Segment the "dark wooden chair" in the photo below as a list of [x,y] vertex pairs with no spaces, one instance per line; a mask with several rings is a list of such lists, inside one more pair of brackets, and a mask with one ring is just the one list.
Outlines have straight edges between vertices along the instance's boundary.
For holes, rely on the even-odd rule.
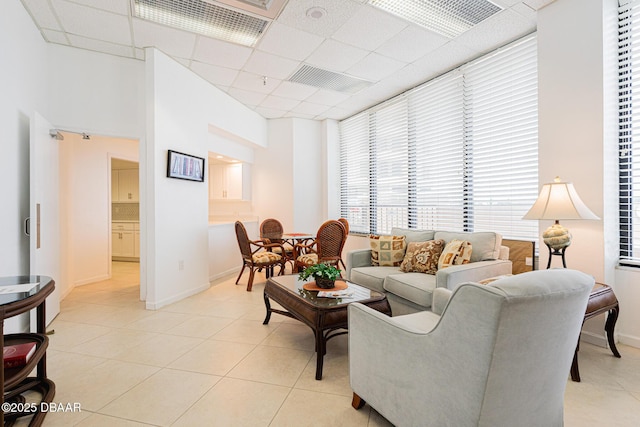
[[[345,218],[340,218],[337,220],[342,223],[345,228],[346,233],[345,238],[345,244],[347,238],[349,234],[350,229],[348,220]],[[346,270],[346,266],[343,259],[342,260],[342,256],[339,262],[343,269]],[[343,242],[343,246],[344,248],[344,244]],[[341,248],[341,252],[342,254],[342,250]]]
[[[267,243],[280,243],[284,249],[284,255],[287,261],[293,262],[293,246],[283,240],[283,226],[277,219],[271,218],[263,220],[260,226],[260,238]],[[271,251],[282,254],[280,248],[274,247]]]
[[237,285],[246,267],[249,268],[250,274],[247,285],[247,291],[251,291],[256,270],[260,271],[264,268],[268,278],[273,272],[273,267],[280,265],[279,275],[284,274],[285,258],[280,254],[275,252],[274,249],[278,248],[282,254],[285,250],[280,243],[267,243],[261,239],[253,241],[248,238],[246,229],[241,221],[236,221],[235,228],[237,239],[243,262],[243,266],[235,283]]
[[294,245],[294,271],[298,272],[306,266],[321,263],[326,263],[339,267],[343,247],[346,240],[346,230],[343,224],[337,220],[328,220],[320,226],[315,239],[307,244],[298,244]]

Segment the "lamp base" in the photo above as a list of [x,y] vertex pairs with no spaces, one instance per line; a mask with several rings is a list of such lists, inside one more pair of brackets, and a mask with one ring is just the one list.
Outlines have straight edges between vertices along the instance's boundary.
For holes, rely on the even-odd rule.
[[549,250],[549,256],[547,266],[546,268],[549,269],[551,265],[551,261],[553,256],[561,256],[563,268],[567,268],[566,264],[565,253],[566,250],[568,246],[565,246],[561,248],[553,248],[548,244],[545,243]]

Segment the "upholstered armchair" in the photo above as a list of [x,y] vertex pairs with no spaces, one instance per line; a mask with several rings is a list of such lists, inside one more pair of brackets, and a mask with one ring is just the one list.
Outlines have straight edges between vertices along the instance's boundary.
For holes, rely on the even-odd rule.
[[426,311],[395,317],[389,317],[355,302],[349,306],[349,349],[351,386],[354,392],[353,406],[357,409],[363,406],[365,401],[396,426],[485,426],[489,427],[536,426],[563,426],[563,396],[590,291],[595,283],[592,277],[577,271],[564,268],[531,272],[500,279],[488,285],[469,283],[461,285],[448,297],[446,289],[434,296],[434,309],[442,314]]

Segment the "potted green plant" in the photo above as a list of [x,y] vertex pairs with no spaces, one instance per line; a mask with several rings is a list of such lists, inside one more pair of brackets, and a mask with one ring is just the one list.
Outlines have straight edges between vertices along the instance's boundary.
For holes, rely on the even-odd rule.
[[340,277],[340,271],[337,267],[323,263],[316,264],[305,267],[304,270],[299,273],[299,279],[306,280],[311,276],[315,280],[317,287],[325,289],[332,289],[335,285],[335,280]]

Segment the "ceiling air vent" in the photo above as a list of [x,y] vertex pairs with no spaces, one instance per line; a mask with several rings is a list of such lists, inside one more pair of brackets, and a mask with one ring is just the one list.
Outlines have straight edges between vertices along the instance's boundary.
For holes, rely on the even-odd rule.
[[251,47],[255,45],[267,26],[269,21],[200,0],[132,0],[134,16],[167,26]]
[[480,22],[501,11],[501,7],[487,0],[467,0],[463,1],[457,0],[367,0],[370,5],[405,19],[438,33],[452,38],[461,34]]
[[302,65],[289,79],[289,81],[326,89],[353,94],[366,87],[372,84],[372,82],[350,76],[321,69],[306,65]]

